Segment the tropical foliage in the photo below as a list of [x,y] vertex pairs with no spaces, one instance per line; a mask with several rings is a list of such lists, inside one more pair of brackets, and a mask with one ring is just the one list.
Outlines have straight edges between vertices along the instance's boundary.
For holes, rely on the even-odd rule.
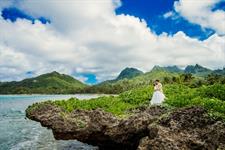
[[[186,85],[174,83],[175,84],[168,84],[164,86],[164,92],[166,96],[166,99],[163,105],[170,108],[177,108],[191,106],[201,106],[208,110],[209,114],[213,117],[225,119],[225,85],[223,84],[204,85],[199,87],[192,88]],[[75,109],[81,109],[90,110],[99,108],[112,113],[117,116],[121,117],[129,115],[130,110],[134,109],[139,107],[148,106],[152,95],[153,94],[153,90],[152,86],[144,86],[144,87],[133,89],[122,93],[116,96],[105,96],[88,100],[79,100],[75,98],[72,98],[68,100],[49,101],[44,103],[48,103],[62,107],[66,111],[72,111]],[[33,105],[30,109],[31,109],[43,103],[38,103]]]
[[112,80],[105,81],[99,84],[91,86],[86,85],[75,79],[73,77],[55,72],[44,74],[35,78],[26,79],[22,81],[16,82],[6,82],[0,83],[0,94],[31,94],[35,93],[44,94],[57,94],[90,93],[98,93],[113,94],[117,94],[134,89],[138,87],[139,88],[151,85],[154,80],[158,79],[164,84],[181,84],[193,88],[201,87],[203,85],[211,85],[216,83],[221,84],[225,84],[225,77],[224,70],[215,70],[213,71],[197,64],[198,65],[193,66],[189,65],[183,70],[176,66],[172,66],[164,67],[156,66],[149,72],[144,73],[134,68],[125,68],[119,75],[116,79]]
[[12,82],[7,82],[0,84],[0,94],[32,94],[36,93],[41,94],[41,93],[46,94],[61,94],[72,93],[76,93],[80,91],[84,88],[86,87],[86,85],[77,80],[70,76],[62,74],[60,74],[56,72],[51,72],[53,73],[44,74],[39,76],[35,78],[31,78],[27,79],[17,82],[16,81]]

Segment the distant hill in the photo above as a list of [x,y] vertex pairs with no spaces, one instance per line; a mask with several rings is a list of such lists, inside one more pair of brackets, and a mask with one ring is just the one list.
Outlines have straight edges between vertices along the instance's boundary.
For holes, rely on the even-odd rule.
[[54,71],[50,73],[44,74],[34,78],[25,79],[21,81],[16,82],[16,81],[11,82],[7,82],[0,84],[0,94],[29,94],[33,93],[48,94],[54,94],[73,93],[77,93],[81,91],[86,85],[79,81],[68,75],[62,74],[59,73]]
[[[181,79],[179,79],[181,75],[185,75],[182,78],[181,80],[190,80],[186,77],[188,77],[192,78],[189,74],[192,74],[193,78],[194,82],[198,80],[202,80],[208,75],[212,73],[213,71],[197,64],[193,66],[189,65],[183,70],[176,66],[170,66],[164,67],[158,66],[154,66],[151,71],[144,73],[136,74],[135,76],[127,77],[125,76],[127,75],[131,72],[129,68],[124,69],[117,78],[112,80],[108,80],[93,86],[89,87],[85,89],[87,93],[118,93],[129,90],[133,88],[135,88],[147,85],[151,85],[154,80],[158,79],[162,81],[163,82],[172,82]],[[219,73],[223,73],[224,70],[216,70],[215,72]]]
[[175,65],[173,66],[169,66],[165,67],[155,66],[153,67],[152,71],[157,70],[166,71],[174,73],[183,73],[184,71]]
[[222,70],[216,70],[214,71],[202,66],[198,64],[194,65],[189,65],[183,70],[176,66],[177,65],[164,67],[158,66],[154,66],[152,70],[152,71],[157,70],[165,71],[173,73],[180,73],[191,74],[197,77],[204,77],[214,72],[215,73],[219,74],[223,74],[225,72]]
[[205,76],[213,72],[211,71],[213,70],[211,70],[200,65],[196,64],[195,66],[191,65],[189,65],[185,68],[184,73],[189,73],[199,76]]
[[170,72],[179,73],[183,73],[184,71],[175,65],[174,66],[170,66],[164,67],[165,69],[166,70]]
[[212,73],[215,74],[221,75],[225,75],[225,68],[221,69],[218,69],[213,71]]
[[133,68],[125,67],[127,68],[123,69],[115,79],[109,80],[104,81],[98,84],[97,86],[105,84],[110,84],[118,82],[120,80],[131,79],[140,75],[144,74],[143,72],[135,68]]
[[[164,67],[158,66],[154,66],[151,71],[144,73],[138,69],[132,68],[126,68],[120,72],[120,74],[115,79],[109,80],[104,81],[96,85],[88,86],[68,75],[57,73],[59,72],[53,72],[41,75],[37,77],[33,78],[25,79],[21,81],[17,82],[16,81],[10,82],[0,82],[0,94],[33,94],[37,93],[44,94],[57,94],[80,93],[119,93],[135,88],[147,85],[151,85],[154,80],[158,79],[165,83],[170,83],[174,81],[184,80],[188,80],[192,78],[190,75],[191,73],[195,80],[204,80],[205,77],[211,74],[225,75],[225,68],[216,70],[211,70],[197,64],[195,65],[189,65],[183,70],[176,66],[170,66]],[[182,80],[179,76],[183,75]]]
[[122,70],[118,77],[116,78],[117,82],[119,80],[126,79],[124,78],[129,79],[130,79],[140,75],[144,73],[143,72],[135,68],[124,68],[126,69]]
[[116,80],[118,77],[116,79],[112,80],[105,81],[99,84],[95,85],[91,87],[87,87],[86,89],[87,93],[118,93],[129,90],[133,88],[135,88],[147,85],[151,85],[153,80],[158,79],[162,80],[166,77],[175,77],[179,75],[178,73],[173,73],[166,70],[160,67],[154,67],[150,72],[144,73],[139,73],[141,74],[134,76],[136,77],[129,78],[125,78],[118,80]]

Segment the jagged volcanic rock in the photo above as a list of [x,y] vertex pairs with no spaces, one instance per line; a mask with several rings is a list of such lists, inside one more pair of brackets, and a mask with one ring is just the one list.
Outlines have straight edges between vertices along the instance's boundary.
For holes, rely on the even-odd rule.
[[186,150],[199,149],[206,149],[213,150],[225,148],[225,125],[223,122],[209,118],[205,110],[199,107],[185,108],[169,112],[163,107],[158,106],[152,107],[144,107],[134,110],[128,113],[133,113],[131,116],[125,119],[119,119],[111,114],[100,109],[92,110],[75,110],[71,112],[66,112],[62,109],[54,105],[46,103],[47,104],[41,104],[31,109],[28,108],[26,112],[26,116],[31,119],[40,122],[42,126],[52,129],[55,139],[60,140],[64,140],[75,139],[82,142],[97,146],[101,149],[114,150],[133,150],[137,149],[142,150],[178,150],[182,149]]
[[210,150],[225,149],[225,124],[219,121],[214,120],[207,116],[205,110],[201,108],[197,107],[193,107],[189,108],[181,109],[171,113],[169,116],[164,117],[158,121],[158,123],[148,125],[149,135],[141,139],[139,145],[138,150],[197,150]]

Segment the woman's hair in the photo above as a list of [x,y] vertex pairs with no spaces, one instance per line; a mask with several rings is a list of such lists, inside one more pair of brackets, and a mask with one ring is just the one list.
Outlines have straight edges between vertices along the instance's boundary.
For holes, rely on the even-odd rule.
[[158,79],[156,79],[155,82],[160,82],[160,80]]
[[156,86],[157,84],[157,82],[160,82],[156,80],[153,82],[153,86]]

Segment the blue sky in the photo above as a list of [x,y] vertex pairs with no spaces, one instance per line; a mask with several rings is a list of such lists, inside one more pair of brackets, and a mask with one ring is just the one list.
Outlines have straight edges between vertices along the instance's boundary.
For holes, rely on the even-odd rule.
[[46,18],[42,17],[36,18],[27,14],[24,12],[14,7],[8,7],[10,8],[6,8],[2,10],[2,16],[6,21],[7,19],[13,22],[15,22],[17,19],[18,18],[26,19],[32,21],[33,24],[35,20],[38,20],[42,22],[43,24],[50,23],[50,20]]
[[[211,29],[205,28],[207,29],[202,29],[200,25],[196,24],[189,23],[189,22],[177,14],[178,15],[176,21],[171,18],[164,18],[163,15],[168,12],[173,10],[173,5],[175,0],[144,0],[122,0],[123,5],[119,8],[116,11],[117,14],[126,14],[133,15],[145,20],[150,28],[157,34],[162,34],[162,32],[165,32],[171,35],[175,34],[179,31],[184,31],[188,36],[202,40],[206,39],[214,33],[215,33],[215,31]],[[221,2],[217,9],[224,7]]]
[[[15,54],[9,53],[17,58],[21,56],[21,64],[17,62],[14,64],[8,65],[0,63],[0,70],[10,70],[21,69],[20,74],[18,79],[13,77],[8,78],[7,74],[0,76],[0,80],[18,80],[26,77],[30,77],[55,70],[64,73],[68,73],[83,80],[89,84],[94,84],[107,79],[114,79],[124,67],[136,67],[144,71],[149,71],[153,65],[168,65],[175,64],[181,66],[192,63],[197,63],[205,65],[210,68],[221,68],[224,61],[222,57],[224,53],[223,41],[224,37],[223,19],[225,8],[225,0],[214,1],[208,0],[207,4],[200,1],[176,0],[121,0],[121,5],[114,10],[117,16],[109,16],[113,13],[107,9],[112,7],[110,0],[103,5],[99,3],[88,5],[84,2],[76,3],[72,6],[62,3],[58,4],[47,0],[47,4],[42,0],[36,3],[29,2],[25,0],[9,5],[0,5],[1,14],[4,21],[0,22],[0,26],[6,29],[13,28],[12,31],[18,32],[18,34],[24,34],[27,36],[22,36],[12,33],[12,38],[0,37],[0,51],[2,46],[11,50]],[[16,37],[23,42],[29,40],[23,37],[29,36],[36,37],[35,41],[28,42],[23,44],[14,42]],[[217,54],[207,61],[205,57],[210,56],[209,50],[216,54],[214,47],[220,48],[219,52],[223,54]],[[146,42],[144,36],[141,40],[139,33],[142,33],[151,40],[156,42]],[[16,26],[29,26],[27,31],[20,30],[18,31]],[[81,47],[89,53],[88,57],[84,56],[83,52],[78,50]],[[101,32],[110,34],[112,38],[108,37],[102,37]],[[31,56],[36,59],[27,59],[28,62],[22,62],[23,59]],[[169,51],[177,48],[181,49],[179,53]],[[3,22],[9,20],[13,23],[7,25]],[[166,42],[172,47],[162,47]],[[29,64],[36,64],[37,68],[30,67]],[[188,2],[197,7],[188,7]],[[175,9],[175,2],[179,4],[179,8]],[[142,19],[147,23],[147,27],[144,27]],[[57,49],[53,57],[52,49]],[[201,14],[200,9],[204,10],[206,14]],[[86,38],[87,33],[93,37]],[[53,43],[49,45],[46,41],[52,41]],[[27,24],[27,20],[31,21],[31,25]],[[35,21],[39,21],[43,25],[39,25]],[[166,33],[165,37],[161,37],[162,33]],[[121,40],[127,38],[128,43]],[[108,15],[108,17],[98,17],[103,15]],[[76,31],[83,31],[79,35]],[[195,58],[196,54],[202,57]],[[149,49],[152,45],[156,45],[155,47]],[[155,56],[161,57],[159,61]],[[24,20],[18,22],[18,18]],[[121,33],[120,37],[115,33]],[[81,57],[85,59],[79,62]],[[39,63],[43,60],[43,66]],[[107,24],[109,19],[111,24]],[[117,21],[117,26],[113,21]],[[122,20],[127,20],[125,24]],[[82,38],[82,42],[76,42],[80,40]],[[208,17],[211,15],[217,17]],[[176,47],[173,45],[179,43]],[[75,56],[70,58],[71,54]],[[77,34],[79,38],[76,40]],[[128,32],[125,30],[132,30]]]
[[[210,36],[215,33],[215,31],[211,29],[207,28],[203,29],[200,25],[196,24],[189,23],[188,21],[178,15],[176,21],[171,18],[164,18],[163,15],[168,12],[173,10],[173,5],[176,0],[157,0],[153,1],[145,0],[122,0],[122,6],[116,9],[115,11],[117,15],[122,14],[127,14],[138,17],[138,18],[143,19],[147,22],[148,27],[156,34],[159,35],[165,32],[171,35],[175,34],[179,31],[184,31],[188,36],[202,40],[206,39]],[[38,18],[29,15],[22,11],[14,7],[9,7],[11,8],[6,8],[2,11],[2,15],[4,19],[8,19],[14,22],[15,22],[17,18],[21,18],[31,20],[33,23],[36,19],[39,20],[44,24],[49,23],[51,21],[43,16]],[[216,10],[219,9],[225,9],[225,2],[221,2],[216,5],[214,9]]]

